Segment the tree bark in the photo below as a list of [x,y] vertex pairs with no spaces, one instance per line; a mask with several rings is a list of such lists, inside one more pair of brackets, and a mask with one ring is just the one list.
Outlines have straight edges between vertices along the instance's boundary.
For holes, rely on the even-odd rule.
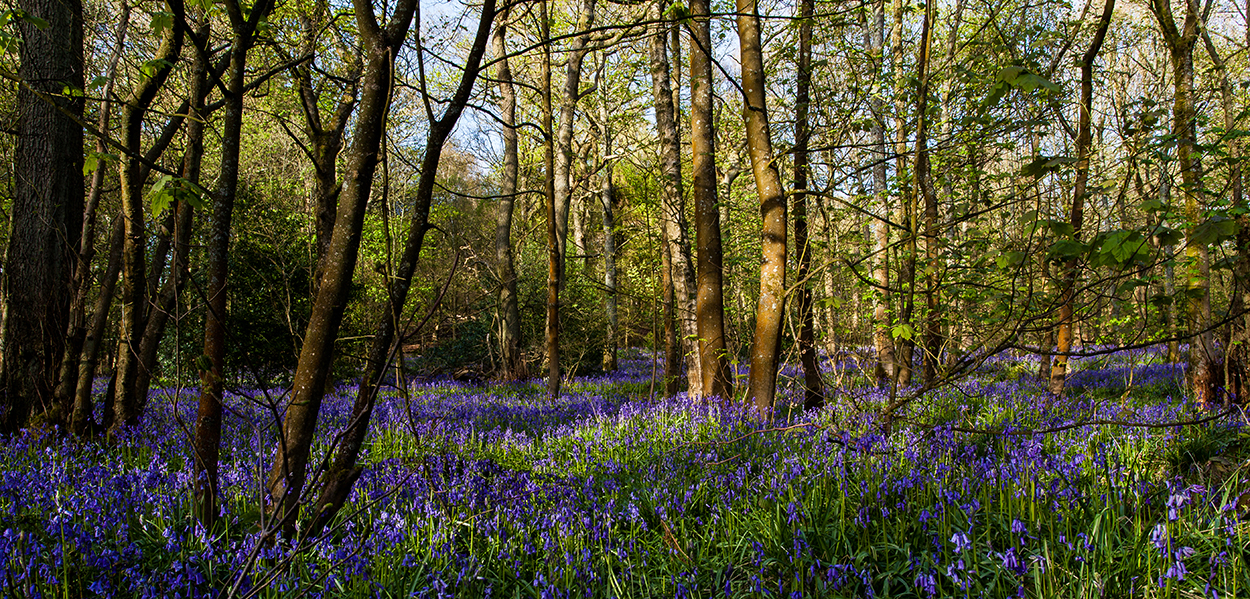
[[677,377],[677,365],[684,361],[689,396],[701,397],[702,378],[700,364],[695,298],[697,288],[687,232],[681,163],[681,141],[672,78],[666,40],[666,28],[662,20],[661,7],[664,0],[658,0],[652,9],[653,19],[656,23],[652,28],[650,43],[650,63],[659,146],[660,167],[664,185],[661,213],[665,252],[669,262],[665,269],[666,284],[664,294],[672,296],[672,310],[665,322],[677,322],[678,329],[672,337],[681,336],[670,356],[666,351],[666,363],[672,362],[672,371],[666,370],[666,377]]
[[516,199],[519,164],[516,119],[517,100],[506,46],[507,28],[510,12],[505,8],[499,13],[497,26],[493,34],[493,52],[499,63],[496,76],[500,92],[499,106],[503,127],[502,132],[504,156],[500,203],[496,215],[495,253],[500,282],[498,316],[500,324],[499,335],[502,363],[501,374],[504,380],[518,380],[527,377],[526,367],[520,352],[520,319],[517,294],[517,279],[511,237],[512,223]]
[[116,395],[112,398],[114,418],[110,432],[137,425],[141,416],[140,409],[141,400],[138,396],[136,386],[143,332],[146,324],[147,290],[146,254],[147,248],[143,195],[145,179],[139,158],[144,117],[164,84],[181,52],[185,31],[185,9],[181,0],[167,0],[166,5],[173,14],[172,26],[167,29],[155,57],[157,67],[132,89],[123,112],[121,126],[125,139],[124,144],[133,154],[122,157],[120,168],[122,216],[124,223],[121,302],[121,333],[116,373]]
[[[875,94],[869,99],[874,115],[871,134],[875,157],[873,168],[873,184],[878,214],[872,221],[873,256],[872,277],[875,286],[873,302],[874,342],[877,358],[874,368],[874,380],[880,389],[892,383],[897,375],[897,366],[893,339],[891,335],[890,308],[893,294],[890,289],[889,261],[890,245],[890,207],[887,172],[889,158],[885,139],[885,103],[879,96]],[[868,28],[868,48],[876,72],[884,74],[884,32],[885,26],[884,5],[883,1],[875,5]]]
[[[343,505],[362,470],[357,464],[383,374],[397,345],[403,311],[425,235],[442,150],[470,98],[490,37],[491,25],[495,19],[495,0],[485,0],[474,40],[458,87],[441,118],[431,122],[404,249],[388,290],[388,310],[376,328],[347,429],[341,433],[307,528],[309,536],[317,536]],[[309,354],[308,339],[314,338],[311,322],[297,373],[296,385],[304,366],[324,380],[350,283],[358,248],[365,201],[368,197],[390,98],[391,72],[386,68],[405,39],[417,1],[405,0],[398,7],[384,35],[379,32],[368,50],[371,63],[366,69],[365,94],[361,102],[360,117],[377,114],[378,118],[358,124],[350,172],[344,190],[344,203],[358,208],[362,214],[346,220],[341,206],[331,249],[339,247],[341,238],[353,231],[350,263],[344,251],[333,253],[341,267],[327,270],[316,306],[321,307],[325,291],[336,292],[334,321],[323,318],[321,322],[334,325],[327,334],[317,333],[317,355]],[[281,447],[271,475],[271,489],[278,488],[286,503],[285,512],[292,515],[297,508],[325,383],[318,389],[314,380],[303,387],[318,392],[314,395],[304,392],[301,403],[291,402],[284,425],[285,453]],[[367,10],[368,0],[356,0],[358,13]],[[340,222],[350,223],[353,229],[341,230]],[[385,60],[372,64],[374,56]],[[371,98],[374,91],[382,94]],[[378,53],[385,46],[386,54]]]
[[811,253],[808,236],[808,212],[807,197],[810,135],[809,114],[811,75],[811,43],[814,0],[801,0],[799,6],[799,54],[796,79],[796,99],[794,163],[794,217],[795,247],[798,254],[797,284],[798,288],[798,317],[800,322],[798,348],[804,372],[804,409],[821,408],[824,404],[824,387],[815,346],[813,295],[809,285]]
[[[1234,138],[1226,140],[1229,166],[1228,176],[1232,208],[1237,214],[1236,258],[1233,263],[1233,282],[1230,301],[1230,330],[1224,358],[1224,390],[1233,400],[1244,405],[1250,394],[1250,315],[1247,311],[1250,306],[1250,220],[1244,195],[1241,140]],[[1233,87],[1229,79],[1225,60],[1219,53],[1208,33],[1204,16],[1201,33],[1205,47],[1214,67],[1219,84],[1225,134],[1238,130],[1238,117]],[[1250,26],[1246,34],[1250,37]]]
[[[175,218],[172,234],[173,256],[165,283],[158,296],[154,296],[153,306],[149,311],[140,347],[140,361],[135,387],[142,406],[146,405],[153,375],[157,367],[157,355],[169,318],[177,309],[177,302],[188,278],[193,225],[195,210],[188,202],[180,201],[174,206]],[[203,103],[208,91],[209,66],[204,56],[197,53],[191,68],[189,96],[193,101],[190,105],[181,177],[192,184],[199,185],[204,151],[204,130],[209,114]],[[209,32],[208,19],[203,19],[196,34],[201,39],[206,39]]]
[[273,8],[273,0],[258,0],[246,17],[236,0],[226,0],[225,4],[232,31],[225,89],[225,102],[221,138],[221,160],[207,239],[207,311],[205,316],[203,357],[206,363],[200,365],[201,393],[199,397],[194,448],[195,452],[195,506],[197,517],[210,531],[217,517],[218,469],[223,408],[228,283],[229,243],[239,175],[239,162],[247,55],[255,40],[257,27]]
[[907,183],[907,112],[903,94],[905,79],[903,43],[903,29],[905,13],[905,0],[894,0],[891,39],[891,57],[895,75],[893,83],[895,115],[895,177],[900,190],[898,205],[897,220],[904,228],[904,239],[900,249],[899,272],[900,305],[898,325],[910,331],[900,337],[896,350],[896,373],[895,384],[899,387],[911,386],[916,333],[912,325],[914,311],[916,244],[916,220],[913,191]]
[[[87,316],[88,297],[92,286],[91,266],[95,256],[96,230],[98,208],[107,171],[102,156],[108,149],[104,139],[97,139],[95,146],[97,161],[92,177],[84,208],[82,229],[73,278],[74,295],[69,310],[69,323],[59,371],[58,387],[55,394],[64,411],[66,420],[72,422],[73,407],[81,355],[88,329]],[[123,1],[115,41],[106,76],[107,82],[103,87],[96,128],[103,132],[109,128],[113,104],[111,100],[116,79],[118,63],[125,46],[131,12],[130,5]]]
[[[1070,217],[1070,223],[1073,229],[1072,239],[1078,242],[1083,224],[1085,197],[1088,193],[1088,182],[1093,138],[1092,133],[1093,67],[1104,41],[1115,6],[1115,0],[1106,0],[1090,45],[1081,60],[1081,92],[1078,108],[1077,158]],[[1049,379],[1049,392],[1057,397],[1062,395],[1066,384],[1067,366],[1073,343],[1073,320],[1076,297],[1076,286],[1079,264],[1076,257],[1065,261],[1063,267],[1058,321],[1056,325],[1056,350],[1052,361]]]
[[720,218],[717,203],[717,182],[715,162],[715,135],[712,91],[713,77],[711,60],[710,11],[708,0],[693,0],[690,4],[691,19],[689,23],[692,39],[691,62],[691,143],[697,255],[697,293],[696,306],[702,396],[729,398],[732,394],[733,381],[726,349],[723,298],[723,268]]
[[1191,343],[1188,374],[1191,394],[1199,406],[1214,406],[1217,387],[1224,377],[1216,376],[1217,364],[1221,364],[1210,326],[1211,318],[1208,247],[1194,241],[1193,237],[1205,207],[1202,166],[1197,145],[1196,109],[1194,103],[1193,51],[1199,32],[1200,8],[1197,0],[1186,0],[1186,16],[1179,28],[1174,19],[1170,2],[1166,0],[1152,0],[1150,7],[1158,22],[1169,51],[1174,83],[1173,126],[1187,219],[1186,286],[1190,298],[1187,306]]
[[[612,133],[605,78],[599,90],[601,98],[599,115],[603,138],[603,179],[599,195],[602,213],[602,223],[604,238],[604,261],[605,315],[607,326],[603,362],[604,371],[613,371],[617,370],[618,333],[617,278],[616,255],[617,251],[615,214],[616,194],[613,177]],[[607,71],[609,56],[605,55],[603,69]]]
[[[71,431],[80,436],[94,431],[94,406],[92,394],[92,387],[103,347],[103,340],[122,262],[122,246],[124,242],[124,221],[120,218],[116,218],[113,223],[109,239],[109,252],[105,271],[102,275],[89,327],[85,336],[79,365],[77,371],[77,379],[70,423]],[[110,396],[106,395],[106,402]]]
[[542,88],[538,91],[542,98],[543,164],[543,206],[546,211],[547,235],[547,309],[544,336],[547,357],[547,397],[554,400],[560,396],[560,270],[565,257],[560,248],[559,228],[556,224],[555,128],[552,124],[551,93],[551,19],[546,0],[540,0],[539,5],[541,13],[539,17],[543,49],[542,68]]
[[24,19],[16,20],[21,37],[19,74],[23,83],[17,93],[17,141],[14,153],[12,219],[3,275],[3,309],[0,315],[0,433],[13,433],[26,426],[33,412],[52,409],[56,404],[54,394],[68,324],[74,262],[81,233],[83,210],[83,129],[61,109],[81,118],[83,100],[62,94],[65,86],[82,89],[84,82],[82,0],[20,0],[17,8],[48,23],[43,29]]

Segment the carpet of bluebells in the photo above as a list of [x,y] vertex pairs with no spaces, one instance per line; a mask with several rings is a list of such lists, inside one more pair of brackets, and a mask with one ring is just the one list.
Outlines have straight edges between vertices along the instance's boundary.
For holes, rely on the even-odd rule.
[[[1149,425],[1210,418],[1184,398],[1181,367],[1162,363],[1154,350],[1117,352],[1078,360],[1067,399],[1050,403],[1030,374],[1037,367],[1026,358],[996,357],[957,384],[925,394],[905,407],[887,435],[871,414],[893,398],[864,385],[853,357],[827,366],[842,384],[826,409],[804,415],[791,368],[775,422],[763,423],[739,404],[659,398],[650,379],[657,368],[651,356],[637,351],[610,375],[576,379],[557,402],[544,399],[541,383],[477,386],[437,380],[391,390],[379,402],[367,448],[368,465],[348,506],[329,534],[307,543],[261,543],[263,482],[275,443],[273,421],[282,399],[272,391],[240,390],[231,397],[222,449],[223,527],[208,532],[192,520],[187,424],[193,421],[195,389],[162,389],[151,396],[144,425],[122,440],[82,442],[49,430],[0,441],[0,595],[7,597],[722,597],[1250,597],[1250,466],[1244,414],[1175,427]],[[325,402],[320,437],[328,442],[347,419],[355,389],[344,386]]]

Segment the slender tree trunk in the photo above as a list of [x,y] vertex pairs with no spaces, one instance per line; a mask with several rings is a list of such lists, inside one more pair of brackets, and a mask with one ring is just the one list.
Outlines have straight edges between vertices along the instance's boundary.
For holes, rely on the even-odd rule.
[[497,76],[500,93],[499,105],[503,128],[504,169],[501,184],[501,197],[496,217],[495,251],[500,280],[499,301],[499,335],[502,363],[502,377],[506,380],[519,380],[527,375],[524,361],[520,352],[520,319],[517,294],[517,280],[511,238],[511,232],[516,196],[519,167],[517,130],[515,126],[517,101],[506,47],[508,12],[505,8],[498,17],[498,23],[493,35],[493,51],[498,62]]
[[732,394],[733,381],[726,349],[723,298],[723,271],[720,217],[717,204],[717,182],[715,162],[715,135],[712,91],[713,77],[711,60],[710,13],[708,0],[693,0],[690,4],[691,19],[689,25],[692,34],[691,67],[691,143],[697,255],[697,325],[700,347],[699,354],[703,396],[729,398]]
[[[87,317],[88,297],[92,287],[91,266],[95,256],[97,214],[107,169],[101,156],[108,150],[104,139],[97,139],[95,145],[96,163],[84,208],[82,228],[73,278],[74,295],[69,310],[69,324],[59,372],[58,387],[55,394],[64,412],[67,421],[72,421],[72,416],[80,359],[88,328]],[[111,100],[119,61],[124,48],[131,12],[130,5],[123,0],[116,35],[116,39],[106,76],[107,80],[102,91],[97,126],[100,131],[108,130],[111,117],[113,104]]]
[[100,280],[100,285],[88,330],[85,336],[78,369],[72,413],[70,422],[71,430],[79,436],[91,432],[94,427],[94,407],[92,393],[92,388],[103,345],[103,340],[122,262],[122,248],[124,241],[124,221],[118,218],[114,220],[109,239],[109,252],[105,271]]
[[[1244,404],[1250,394],[1250,315],[1247,311],[1250,306],[1250,221],[1243,189],[1243,175],[1241,141],[1235,138],[1226,140],[1229,166],[1228,176],[1232,208],[1238,211],[1238,231],[1236,239],[1237,254],[1233,266],[1234,272],[1229,313],[1231,317],[1229,337],[1224,359],[1224,389],[1235,401]],[[1220,87],[1225,134],[1238,130],[1238,115],[1233,88],[1228,76],[1226,64],[1212,41],[1204,23],[1201,33],[1204,44],[1215,68]]]
[[[379,160],[380,149],[393,85],[393,62],[408,33],[417,7],[415,0],[404,0],[397,5],[389,23],[384,27],[378,23],[373,6],[366,0],[353,0],[357,25],[364,48],[360,103],[357,114],[353,143],[347,158],[347,168],[331,239],[296,369],[291,397],[283,419],[282,434],[270,473],[268,486],[272,509],[280,521],[284,536],[292,536],[305,483],[315,428],[333,357],[333,346],[343,317],[357,261],[367,202]],[[322,503],[314,513],[332,515],[339,505]],[[332,479],[350,488],[355,479],[348,471],[349,480]],[[327,485],[333,481],[327,472]]]
[[548,0],[540,0],[541,40],[543,48],[541,75],[542,127],[544,138],[544,170],[548,263],[547,298],[545,328],[545,340],[547,367],[547,396],[553,400],[559,397],[561,385],[559,334],[559,295],[562,279],[564,254],[559,235],[555,164],[555,146],[551,89],[551,39],[550,30],[551,18],[549,12]]
[[[310,535],[317,536],[346,501],[363,468],[357,465],[382,377],[394,350],[401,344],[401,318],[426,233],[441,153],[469,99],[481,67],[495,17],[495,0],[486,0],[459,85],[441,118],[431,122],[405,246],[388,291],[388,310],[377,327],[348,424],[334,453],[307,528]],[[361,116],[377,114],[377,118],[358,125],[352,161],[360,167],[349,171],[358,175],[347,180],[344,195],[362,214],[346,220],[341,206],[338,220],[350,223],[353,228],[342,232],[337,223],[332,247],[339,247],[341,237],[352,237],[351,263],[344,262],[342,269],[327,269],[325,283],[334,282],[336,312],[329,334],[319,339],[321,356],[329,356],[341,319],[359,242],[364,206],[369,194],[378,147],[383,133],[392,77],[389,69],[366,74],[366,85],[383,95],[361,98]],[[296,404],[293,399],[284,427],[288,452],[285,460],[276,461],[272,481],[285,470],[288,514],[295,511],[313,439],[319,405],[325,390],[321,388],[304,403]],[[405,0],[393,17],[384,36],[371,45],[387,47],[386,61],[370,68],[384,68],[395,56],[407,33],[416,1]],[[330,360],[323,358],[315,371],[324,378]],[[369,0],[356,0],[358,13],[367,9]],[[323,299],[319,289],[318,306]]]
[[[123,249],[121,325],[120,349],[116,369],[116,395],[112,398],[115,419],[112,423],[113,432],[139,424],[141,400],[138,396],[136,386],[142,338],[146,322],[147,290],[146,258],[147,240],[144,223],[143,190],[145,181],[138,158],[134,156],[122,157],[120,169],[122,214],[125,230]],[[173,14],[173,25],[166,31],[156,56],[159,66],[132,89],[122,116],[122,127],[126,147],[135,153],[139,153],[144,118],[171,71],[175,60],[180,55],[184,36],[185,12],[182,0],[168,0],[166,4]]]
[[569,220],[572,203],[572,184],[571,175],[573,160],[573,149],[572,140],[577,105],[581,91],[582,64],[588,48],[590,37],[588,30],[594,25],[596,0],[580,0],[577,28],[582,33],[574,37],[567,53],[566,76],[560,106],[559,124],[555,139],[554,185],[556,216],[556,228],[559,257],[558,266],[559,287],[563,291],[567,274],[566,259]]
[[[603,138],[603,180],[599,195],[602,212],[602,222],[604,238],[604,262],[605,312],[607,327],[603,361],[604,371],[615,371],[617,367],[618,331],[617,278],[616,255],[617,251],[615,214],[616,194],[613,178],[612,132],[607,90],[601,87],[600,120]],[[605,55],[603,69],[607,70],[609,57]],[[600,84],[606,86],[606,79]]]
[[[889,262],[890,244],[889,226],[890,207],[887,176],[888,158],[885,136],[885,104],[879,95],[874,94],[869,100],[874,114],[871,134],[875,157],[873,168],[873,184],[879,217],[872,219],[873,254],[872,279],[876,286],[874,294],[874,343],[877,355],[874,371],[874,378],[878,387],[885,387],[898,376],[893,338],[891,337],[890,308],[892,297],[890,289]],[[868,28],[868,47],[876,73],[884,73],[884,1],[875,5]]]
[[239,175],[239,160],[242,129],[247,54],[256,38],[255,34],[258,24],[273,8],[273,0],[261,0],[252,6],[250,14],[245,17],[239,5],[232,0],[226,0],[226,7],[233,30],[225,86],[225,102],[221,138],[221,160],[218,179],[213,201],[207,241],[207,309],[205,317],[203,354],[206,363],[200,366],[201,388],[196,422],[195,451],[195,502],[198,519],[210,530],[217,517],[218,468],[222,426],[228,283],[229,243]]
[[800,322],[798,346],[804,373],[804,409],[818,408],[824,406],[824,387],[815,346],[813,295],[809,285],[811,250],[808,240],[808,207],[807,196],[809,160],[808,149],[810,136],[809,113],[811,74],[811,43],[814,0],[801,0],[799,7],[799,53],[796,83],[796,101],[794,163],[794,215],[795,247],[798,254],[798,315]]
[[925,322],[922,342],[923,380],[926,384],[934,384],[937,379],[941,348],[941,321],[939,313],[939,246],[937,226],[937,198],[932,182],[928,143],[929,118],[928,113],[930,78],[929,65],[932,47],[933,23],[936,13],[936,2],[926,2],[923,14],[920,45],[917,58],[916,141],[914,176],[914,185],[916,192],[923,199],[925,216],[924,234],[925,266]]
[[0,433],[13,433],[26,426],[32,413],[53,409],[56,404],[54,394],[68,323],[75,255],[79,246],[83,213],[83,129],[61,109],[81,118],[83,100],[62,94],[66,85],[83,88],[83,24],[81,0],[20,0],[17,8],[48,23],[43,29],[24,19],[16,19],[21,37],[19,74],[24,84],[17,90],[17,141],[14,153],[11,231],[2,276],[3,308],[0,312]]
[[[1085,197],[1087,193],[1093,137],[1091,109],[1093,98],[1093,74],[1094,62],[1100,52],[1115,6],[1115,0],[1106,0],[1091,43],[1081,60],[1081,94],[1078,106],[1077,160],[1070,217],[1070,223],[1073,230],[1072,239],[1078,241],[1083,226]],[[1074,258],[1066,261],[1063,266],[1059,312],[1059,318],[1056,324],[1056,351],[1050,372],[1049,391],[1056,396],[1062,396],[1065,387],[1068,361],[1073,343],[1073,322],[1079,261]]]
[[903,90],[905,86],[903,39],[902,35],[905,13],[905,0],[894,0],[891,39],[891,58],[895,76],[893,84],[895,115],[895,177],[900,189],[898,207],[897,220],[905,229],[905,237],[900,251],[898,288],[901,292],[898,326],[911,330],[900,338],[896,348],[896,377],[895,382],[898,387],[911,386],[915,340],[915,331],[911,327],[914,310],[916,242],[915,211],[913,194],[907,183],[907,113]]
[[[135,387],[142,406],[146,404],[152,378],[157,366],[157,354],[170,316],[177,308],[177,301],[188,277],[194,209],[189,203],[178,201],[174,210],[176,217],[173,228],[173,257],[164,286],[149,312],[140,347],[140,361]],[[186,136],[186,146],[183,159],[182,178],[194,184],[199,184],[204,150],[204,128],[209,115],[204,106],[204,99],[207,93],[209,66],[202,55],[196,54],[191,70],[190,98],[194,99],[190,107]],[[198,39],[206,39],[209,32],[208,20],[204,18],[197,32]]]

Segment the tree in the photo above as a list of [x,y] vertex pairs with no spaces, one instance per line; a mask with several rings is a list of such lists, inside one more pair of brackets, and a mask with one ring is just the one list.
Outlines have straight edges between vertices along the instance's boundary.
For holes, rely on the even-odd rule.
[[[665,327],[670,329],[666,334],[666,379],[676,384],[678,364],[685,358],[688,393],[696,397],[701,395],[702,381],[695,302],[695,272],[691,262],[686,220],[681,167],[681,146],[674,98],[678,96],[673,88],[666,38],[667,32],[662,13],[663,0],[657,0],[651,11],[653,24],[650,28],[649,55],[663,191],[661,210],[663,241],[662,257],[667,261],[664,267]],[[678,331],[670,330],[675,321]],[[668,390],[670,395],[677,391],[674,387]]]
[[[1093,102],[1093,67],[1104,41],[1115,6],[1115,0],[1106,0],[1102,14],[1097,23],[1093,40],[1081,60],[1080,97],[1078,104],[1078,126],[1076,168],[1070,212],[1071,239],[1078,242],[1084,219],[1084,206],[1088,190],[1091,150],[1093,142],[1091,109]],[[1056,325],[1056,350],[1049,375],[1049,392],[1056,396],[1062,395],[1066,381],[1068,358],[1072,348],[1073,334],[1073,323],[1076,283],[1079,263],[1076,257],[1067,260],[1063,265],[1058,321]]]
[[692,176],[697,255],[696,279],[698,288],[696,306],[700,367],[702,378],[701,389],[705,397],[729,397],[732,393],[732,382],[726,349],[723,296],[723,268],[720,217],[717,205],[717,182],[715,162],[715,131],[712,95],[713,80],[709,21],[710,11],[708,0],[695,0],[690,3],[690,30],[693,48],[690,55]]
[[1193,50],[1199,35],[1200,8],[1197,0],[1186,0],[1185,18],[1179,26],[1174,18],[1170,2],[1166,0],[1152,0],[1150,8],[1156,17],[1170,58],[1174,88],[1172,132],[1176,139],[1176,154],[1182,180],[1181,190],[1184,200],[1184,210],[1187,221],[1186,269],[1189,323],[1192,334],[1188,372],[1191,394],[1199,405],[1208,406],[1215,404],[1215,388],[1221,381],[1215,370],[1220,361],[1210,325],[1211,321],[1209,257],[1207,243],[1197,235],[1205,203],[1202,165],[1198,149],[1198,136],[1195,100]]
[[207,310],[204,327],[203,361],[200,365],[201,388],[196,419],[195,443],[196,505],[198,519],[210,529],[217,516],[218,472],[223,408],[222,403],[225,380],[226,329],[230,237],[239,177],[239,157],[243,121],[248,53],[257,40],[258,29],[274,6],[273,0],[260,0],[247,11],[236,0],[226,0],[224,4],[231,28],[231,41],[223,91],[225,103],[222,125],[220,168],[211,211],[207,247]]
[[54,394],[68,321],[75,256],[81,231],[83,204],[83,133],[79,123],[83,109],[81,91],[84,85],[82,4],[80,0],[22,0],[17,4],[24,16],[17,21],[21,36],[19,77],[22,83],[17,95],[18,134],[15,155],[11,229],[3,273],[3,306],[0,315],[0,432],[12,433],[26,426],[32,414],[54,408]]
[[737,24],[742,65],[743,107],[748,150],[760,203],[760,211],[763,221],[761,247],[760,290],[752,349],[748,396],[753,399],[762,417],[771,417],[781,343],[781,333],[785,312],[787,240],[787,207],[778,169],[774,160],[765,96],[766,88],[757,3],[753,0],[738,0]]
[[521,352],[520,319],[517,295],[517,276],[511,238],[519,168],[518,135],[516,124],[517,101],[506,43],[510,11],[506,7],[499,12],[497,25],[492,37],[492,49],[498,65],[496,75],[500,92],[499,107],[501,117],[504,158],[501,180],[499,206],[496,213],[495,253],[499,282],[498,319],[502,377],[507,380],[516,380],[526,377],[527,371]]
[[798,256],[797,280],[799,332],[798,347],[804,374],[804,407],[810,410],[824,405],[824,388],[816,352],[812,292],[808,284],[812,254],[808,236],[807,201],[810,132],[809,113],[811,77],[811,40],[814,15],[814,0],[801,0],[799,8],[799,53],[796,82],[794,169],[794,217],[795,245]]

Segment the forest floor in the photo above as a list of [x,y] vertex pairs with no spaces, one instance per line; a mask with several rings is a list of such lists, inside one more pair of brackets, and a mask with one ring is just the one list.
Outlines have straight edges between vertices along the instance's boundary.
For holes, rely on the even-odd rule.
[[[143,427],[122,441],[85,443],[50,432],[28,433],[0,445],[0,595],[15,597],[321,597],[325,596],[438,597],[951,597],[1250,597],[1250,434],[1244,414],[1201,411],[1183,396],[1180,367],[1162,363],[1156,351],[1137,349],[1077,360],[1067,399],[1051,403],[1031,375],[1037,365],[1027,359],[995,358],[955,385],[926,393],[907,406],[887,437],[872,415],[890,397],[866,386],[853,361],[839,363],[828,379],[843,382],[825,409],[803,414],[794,369],[786,369],[777,420],[765,425],[740,405],[657,398],[651,378],[657,366],[647,353],[632,352],[615,374],[574,379],[558,401],[545,400],[541,384],[467,385],[435,380],[385,394],[373,418],[366,469],[340,521],[325,537],[300,543],[260,543],[262,485],[275,444],[274,410],[282,408],[280,394],[239,388],[230,399],[222,453],[223,527],[210,533],[192,521],[188,436],[197,390],[169,388],[153,393]],[[342,387],[323,406],[320,437],[327,445],[350,411],[354,388]]]

